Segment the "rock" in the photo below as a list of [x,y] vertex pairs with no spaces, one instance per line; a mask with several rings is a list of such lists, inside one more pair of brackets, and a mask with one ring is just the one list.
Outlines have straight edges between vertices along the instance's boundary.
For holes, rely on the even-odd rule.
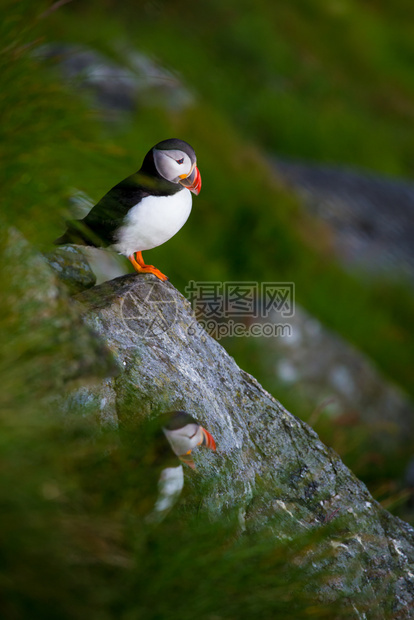
[[97,51],[73,44],[51,44],[40,47],[37,51],[39,57],[58,63],[63,77],[70,85],[89,95],[95,105],[103,111],[107,120],[117,120],[127,113],[133,112],[140,104],[149,102],[174,111],[186,109],[194,104],[194,96],[177,75],[172,73],[144,54],[136,50],[122,51],[118,56],[124,57],[124,62],[120,64]]
[[45,254],[46,259],[58,278],[67,286],[69,292],[73,294],[94,286],[96,282],[96,277],[91,268],[83,252],[79,247],[71,245],[58,246],[54,251]]
[[[324,410],[337,420],[348,418],[356,423],[362,423],[370,429],[373,444],[384,450],[398,451],[401,446],[413,445],[414,435],[414,406],[407,395],[398,387],[386,379],[366,356],[338,335],[327,328],[296,303],[294,315],[287,320],[292,330],[276,338],[261,338],[263,355],[268,365],[275,368],[275,373],[281,383],[294,391],[297,397],[307,403],[310,411]],[[268,318],[262,320],[280,324],[280,315],[274,311]]]
[[304,206],[312,213],[326,222],[334,238],[334,251],[345,267],[367,273],[371,278],[373,273],[403,278],[412,283],[414,278],[414,247],[412,241],[414,233],[414,184],[402,179],[393,179],[362,171],[307,163],[289,162],[277,159],[273,162],[279,178],[289,187],[295,190],[303,199]]
[[[2,256],[1,277],[5,283],[2,301],[10,316],[7,335],[8,348],[19,352],[19,369],[25,368],[26,382],[23,388],[31,391],[31,398],[37,399],[40,394],[50,394],[53,390],[60,391],[67,384],[80,378],[84,381],[118,372],[113,357],[103,341],[98,339],[84,323],[77,307],[73,302],[43,255],[36,251],[16,228],[8,228],[3,231],[0,250]],[[53,347],[57,347],[58,351],[57,356],[52,355]],[[34,353],[41,362],[37,363],[33,361]],[[7,371],[13,372],[13,363]]]
[[76,299],[83,304],[87,323],[99,334],[114,353],[123,372],[118,377],[106,380],[98,387],[83,388],[82,398],[95,399],[104,419],[113,424],[117,421],[130,433],[134,433],[144,419],[154,417],[159,411],[182,409],[190,412],[216,437],[217,453],[200,453],[196,455],[200,477],[210,477],[214,484],[203,497],[203,509],[217,519],[234,506],[238,507],[241,528],[246,536],[266,526],[272,528],[275,539],[292,539],[298,532],[315,533],[318,549],[308,550],[314,554],[313,565],[323,563],[328,575],[319,593],[322,600],[329,603],[342,592],[351,602],[357,618],[410,618],[414,603],[414,529],[384,510],[370,495],[364,484],[358,480],[333,451],[324,446],[311,428],[291,414],[251,376],[239,368],[227,352],[196,323],[187,300],[169,283],[162,283],[150,275],[127,275],[80,293]]
[[58,247],[51,252],[45,253],[44,256],[60,281],[66,286],[70,294],[75,294],[93,286],[127,273],[131,268],[130,264],[126,258],[110,250],[86,246],[63,245]]

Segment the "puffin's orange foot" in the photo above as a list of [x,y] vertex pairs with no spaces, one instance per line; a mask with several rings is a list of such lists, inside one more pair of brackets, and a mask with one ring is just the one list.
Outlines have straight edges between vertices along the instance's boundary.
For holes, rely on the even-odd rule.
[[137,258],[133,255],[129,256],[128,258],[132,264],[136,272],[141,273],[151,273],[162,281],[167,281],[168,277],[155,267],[151,265],[145,265],[145,264],[142,258],[141,251],[136,253]]
[[153,266],[151,266],[145,265],[145,267],[141,267],[139,271],[139,272],[144,273],[151,273],[161,280],[162,281],[167,281],[168,279],[169,278],[158,269]]
[[191,450],[185,454],[178,457],[180,460],[191,468],[193,469],[197,469],[196,468],[193,458],[191,454]]

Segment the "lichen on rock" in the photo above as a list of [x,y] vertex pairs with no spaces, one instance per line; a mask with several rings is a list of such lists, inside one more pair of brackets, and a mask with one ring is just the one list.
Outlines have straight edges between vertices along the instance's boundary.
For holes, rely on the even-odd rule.
[[251,376],[239,368],[223,347],[197,326],[188,301],[169,283],[162,283],[150,275],[126,275],[76,295],[83,307],[87,323],[97,332],[114,354],[122,371],[118,376],[90,389],[108,417],[133,434],[146,418],[152,418],[159,410],[188,410],[215,436],[218,452],[195,454],[202,477],[213,480],[202,500],[203,507],[215,519],[237,505],[239,509],[241,528],[247,534],[268,523],[277,539],[286,539],[300,532],[314,532],[318,538],[318,551],[325,553],[324,562],[331,577],[321,589],[321,597],[328,602],[339,590],[355,602],[356,617],[363,617],[366,609],[358,606],[357,594],[363,597],[376,617],[409,618],[414,600],[414,529],[388,513],[370,496],[366,487],[318,437],[310,427],[290,413]]

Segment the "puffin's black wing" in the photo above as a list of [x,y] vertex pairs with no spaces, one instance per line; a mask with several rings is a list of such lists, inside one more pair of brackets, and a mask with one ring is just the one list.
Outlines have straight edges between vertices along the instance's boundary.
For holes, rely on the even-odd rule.
[[137,173],[127,178],[112,188],[91,210],[86,217],[81,220],[70,220],[66,223],[68,228],[64,235],[55,241],[56,245],[70,243],[82,245],[90,245],[98,247],[106,247],[116,241],[114,235],[118,228],[122,225],[129,210],[152,192],[150,187],[146,187],[147,183],[143,182],[143,178]]
[[128,211],[141,201],[145,197],[149,195],[148,189],[142,186],[137,179],[138,175],[132,175],[111,189],[92,209],[82,221],[87,228],[94,232],[102,242],[101,245],[108,246],[116,241],[114,235],[117,230],[123,223]]

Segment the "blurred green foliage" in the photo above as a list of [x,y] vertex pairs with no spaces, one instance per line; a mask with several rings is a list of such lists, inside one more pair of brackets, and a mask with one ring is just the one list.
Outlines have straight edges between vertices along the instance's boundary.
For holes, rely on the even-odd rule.
[[[176,134],[196,147],[204,184],[187,227],[165,247],[153,251],[150,257],[182,290],[189,279],[295,280],[299,302],[372,356],[384,371],[413,394],[413,296],[404,286],[364,283],[344,273],[335,263],[317,226],[302,213],[296,201],[279,187],[261,153],[261,146],[285,155],[356,164],[389,173],[412,176],[414,138],[406,128],[413,115],[412,38],[411,5],[400,0],[396,6],[378,2],[257,3],[237,2],[97,2],[60,4],[3,1],[0,22],[0,142],[2,202],[1,249],[7,253],[8,227],[17,227],[34,246],[43,249],[60,231],[69,196],[79,188],[98,200],[108,188],[139,166],[143,155],[156,141]],[[35,258],[20,262],[12,252],[1,264],[0,363],[2,378],[0,513],[2,537],[0,614],[6,618],[189,618],[353,617],[345,601],[339,601],[341,610],[319,606],[312,592],[324,576],[310,576],[304,557],[310,541],[302,538],[284,543],[238,538],[235,514],[214,525],[185,505],[154,531],[143,519],[148,498],[136,496],[146,474],[129,462],[112,431],[98,431],[93,412],[75,408],[62,417],[54,397],[65,390],[68,379],[94,380],[106,370],[94,364],[87,338],[63,302],[49,311],[37,306]],[[57,69],[40,62],[35,52],[41,45],[63,40],[92,46],[115,58],[124,58],[124,51],[137,46],[183,76],[196,93],[196,106],[184,112],[169,112],[143,103],[130,124],[106,127],[70,87],[62,85]],[[265,383],[271,381],[249,347],[230,342],[240,363]],[[89,363],[68,373],[75,359],[89,357]],[[327,428],[326,437],[339,446],[344,442]],[[31,300],[20,294],[30,290]]]

